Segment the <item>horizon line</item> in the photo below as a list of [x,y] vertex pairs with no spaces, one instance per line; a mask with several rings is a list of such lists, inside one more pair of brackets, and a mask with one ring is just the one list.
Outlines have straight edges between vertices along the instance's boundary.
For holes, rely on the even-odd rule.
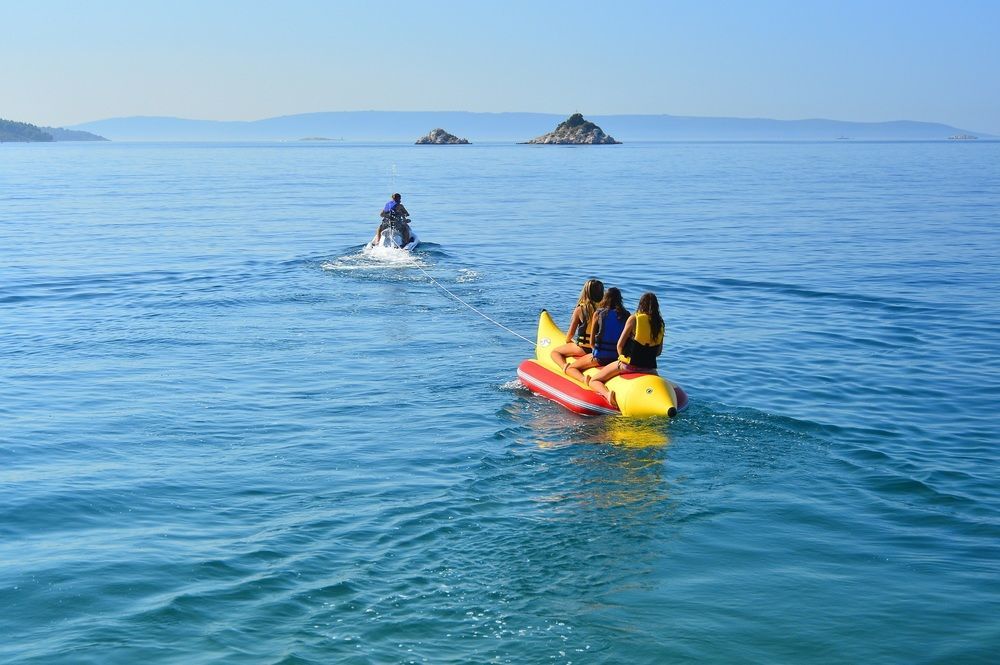
[[[538,115],[567,117],[580,112],[576,111],[567,114],[541,111],[483,111],[453,110],[404,110],[382,109],[364,109],[360,110],[336,110],[306,111],[268,116],[248,120],[238,119],[222,119],[164,115],[144,114],[109,116],[98,119],[60,125],[63,128],[110,120],[139,119],[168,119],[198,122],[249,123],[308,115],[362,113],[396,113],[429,114],[461,113],[475,115]],[[811,121],[842,122],[856,124],[884,124],[906,122],[947,125],[957,127],[946,121],[899,118],[884,120],[849,120],[837,118],[816,116],[787,119],[764,116],[714,115],[685,115],[662,112],[658,113],[630,113],[604,113],[582,114],[586,117],[668,117],[680,119],[762,120],[778,122],[807,122]]]

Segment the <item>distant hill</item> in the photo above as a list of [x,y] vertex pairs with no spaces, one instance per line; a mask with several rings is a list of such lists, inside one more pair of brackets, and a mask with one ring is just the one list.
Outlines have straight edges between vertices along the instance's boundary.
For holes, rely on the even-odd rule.
[[43,131],[37,126],[27,123],[6,120],[0,119],[0,142],[50,142],[55,139],[49,134]]
[[33,124],[0,119],[0,142],[41,142],[64,141],[107,141],[108,139],[88,132],[63,129],[64,128],[39,127]]
[[105,137],[84,131],[61,128],[43,127],[41,129],[52,136],[55,141],[63,142],[66,141],[109,141]]
[[[547,132],[567,116],[558,114],[522,113],[420,112],[363,111],[310,113],[249,121],[211,121],[149,116],[114,118],[75,125],[73,129],[89,131],[117,140],[156,141],[296,140],[304,136],[337,136],[349,141],[387,141],[412,142],[414,136],[422,136],[428,127],[443,127],[472,141],[524,141]],[[939,123],[908,121],[865,123],[821,119],[785,120],[657,115],[607,115],[588,117],[620,141],[670,140],[834,140],[842,137],[859,140],[945,140],[952,135],[969,134],[990,139],[986,134]]]

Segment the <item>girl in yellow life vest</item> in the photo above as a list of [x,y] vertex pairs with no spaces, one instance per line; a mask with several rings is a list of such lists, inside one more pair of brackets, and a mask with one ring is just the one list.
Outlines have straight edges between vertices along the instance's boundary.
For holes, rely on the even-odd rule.
[[624,373],[639,373],[656,374],[656,357],[661,355],[664,335],[664,322],[659,310],[658,300],[653,293],[647,292],[641,296],[636,312],[628,318],[617,345],[617,349],[621,358],[628,354],[628,358],[607,364],[589,382],[590,388],[605,398],[613,407],[617,408],[615,396],[605,385],[605,381]]
[[551,351],[550,355],[557,365],[565,371],[572,361],[566,359],[583,356],[591,352],[593,344],[590,338],[590,323],[598,304],[604,296],[604,285],[600,280],[592,278],[586,281],[580,293],[576,307],[574,308],[564,344],[557,347]]

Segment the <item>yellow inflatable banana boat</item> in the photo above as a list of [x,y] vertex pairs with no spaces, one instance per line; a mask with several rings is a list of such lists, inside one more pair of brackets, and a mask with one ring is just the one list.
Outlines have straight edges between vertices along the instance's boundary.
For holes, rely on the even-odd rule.
[[[555,323],[547,311],[541,310],[536,341],[536,358],[524,360],[518,367],[518,375],[523,384],[536,393],[544,396],[577,413],[586,415],[619,414],[630,417],[674,416],[688,406],[688,397],[681,387],[658,375],[633,373],[620,375],[609,380],[606,385],[615,395],[619,409],[615,409],[607,401],[584,384],[563,373],[550,356],[551,350],[564,342],[565,334]],[[591,376],[597,373],[598,367],[583,372]]]

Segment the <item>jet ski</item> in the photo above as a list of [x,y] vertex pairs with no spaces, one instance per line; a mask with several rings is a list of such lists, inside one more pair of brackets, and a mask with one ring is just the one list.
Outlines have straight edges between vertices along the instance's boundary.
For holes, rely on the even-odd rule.
[[410,227],[410,241],[403,245],[404,235],[403,223],[409,228],[410,219],[406,218],[396,220],[392,220],[387,227],[383,229],[380,236],[377,234],[366,246],[367,249],[373,249],[377,247],[387,249],[394,249],[407,251],[411,251],[419,245],[419,239]]

